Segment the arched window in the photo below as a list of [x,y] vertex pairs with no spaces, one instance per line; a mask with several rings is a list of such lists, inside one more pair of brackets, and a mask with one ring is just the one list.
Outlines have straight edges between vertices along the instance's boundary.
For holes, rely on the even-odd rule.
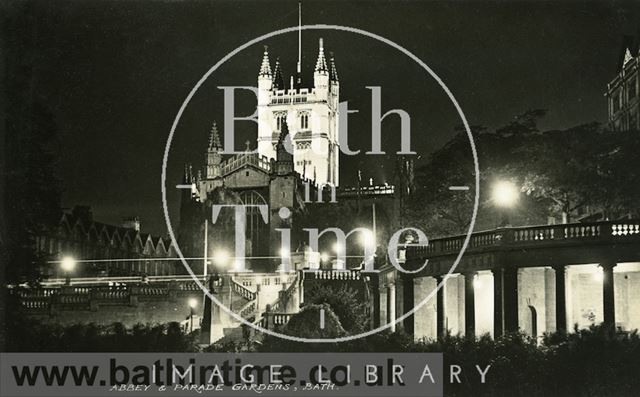
[[[263,256],[268,255],[269,229],[268,225],[263,219],[258,207],[247,207],[246,212],[247,216],[246,221],[246,238],[247,242],[246,249],[247,256]],[[240,193],[240,198],[243,205],[267,205],[266,200],[255,190],[245,191]]]
[[276,129],[277,131],[281,131],[283,125],[286,119],[286,113],[278,113],[275,115],[276,121]]
[[301,130],[305,130],[309,128],[309,114],[307,113],[302,113],[300,117],[300,128]]

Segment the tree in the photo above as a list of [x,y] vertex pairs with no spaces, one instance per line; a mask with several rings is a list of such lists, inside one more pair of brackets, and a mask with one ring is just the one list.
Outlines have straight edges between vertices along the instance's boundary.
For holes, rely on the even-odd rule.
[[[282,331],[283,334],[301,338],[314,339],[332,339],[349,335],[341,324],[339,318],[333,311],[330,305],[326,304],[308,304],[303,307],[301,311],[293,315]],[[259,351],[270,352],[322,351],[334,351],[338,349],[339,344],[333,343],[309,343],[295,342],[279,337],[266,334],[259,347]],[[324,327],[320,327],[320,311],[324,310]]]
[[602,145],[600,128],[598,124],[592,123],[578,126],[564,131],[550,131],[533,137],[527,141],[527,145],[517,151],[523,155],[512,166],[516,173],[522,176],[522,189],[526,194],[541,200],[547,200],[550,213],[560,213],[564,224],[570,221],[573,213],[589,204],[597,204],[593,192],[598,186],[600,182],[597,170],[599,159],[606,150],[606,145]]
[[[539,131],[536,120],[544,114],[544,110],[532,110],[515,117],[513,121],[491,133],[484,127],[474,127],[474,137],[480,164],[480,197],[475,229],[496,228],[499,209],[494,206],[489,195],[492,184],[499,180],[508,179],[520,186],[522,193],[516,207],[511,210],[511,224],[545,224],[549,215],[569,223],[576,214],[597,214],[607,219],[625,216],[638,216],[640,205],[640,170],[630,165],[637,162],[637,154],[640,150],[640,138],[637,132],[607,132],[597,123],[582,124],[565,130]],[[426,164],[416,171],[417,191],[409,205],[410,217],[419,227],[437,236],[464,233],[468,228],[473,206],[473,194],[452,193],[448,188],[453,185],[474,186],[475,182],[468,141],[465,133],[460,132],[443,147],[430,155]]]
[[342,328],[349,334],[356,334],[361,333],[367,328],[368,322],[368,317],[366,311],[366,304],[357,298],[359,293],[347,285],[343,284],[338,287],[334,285],[317,283],[313,285],[309,291],[308,302],[314,305],[328,305],[338,318]]

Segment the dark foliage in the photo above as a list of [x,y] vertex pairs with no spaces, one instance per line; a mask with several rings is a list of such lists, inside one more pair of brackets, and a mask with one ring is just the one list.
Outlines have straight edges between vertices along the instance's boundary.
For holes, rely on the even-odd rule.
[[[627,216],[636,217],[640,214],[640,175],[638,168],[630,165],[637,163],[640,141],[637,131],[625,132],[609,132],[596,123],[585,124],[559,131],[540,131],[537,126],[538,119],[544,115],[544,111],[532,110],[518,116],[510,123],[493,131],[481,126],[472,127],[480,168],[480,190],[479,207],[475,230],[482,230],[497,227],[503,211],[508,211],[512,225],[547,223],[547,216],[553,216],[559,221],[572,222],[590,213],[601,218],[614,219]],[[475,186],[475,174],[468,138],[465,132],[459,132],[452,140],[429,156],[427,163],[416,170],[416,192],[408,204],[407,219],[413,219],[417,226],[436,236],[464,233],[469,225],[473,204],[473,194],[452,194],[448,187],[454,185]],[[521,193],[517,205],[511,209],[498,209],[492,201],[490,188],[498,180],[508,180],[520,187]]]
[[[542,343],[521,333],[508,334],[495,340],[488,335],[472,338],[448,335],[436,341],[430,340],[415,342],[407,335],[400,333],[381,333],[353,341],[336,344],[321,344],[289,343],[277,345],[259,345],[260,351],[304,352],[309,351],[353,352],[443,352],[445,368],[445,395],[450,396],[637,396],[640,389],[640,338],[636,333],[623,333],[601,326],[593,326],[589,329],[577,330],[573,333],[555,333],[546,335]],[[463,369],[460,377],[461,383],[448,383],[450,365],[458,365]],[[491,366],[486,377],[486,383],[481,384],[476,365],[484,370],[487,365]]]
[[130,328],[125,327],[122,323],[114,323],[108,326],[93,324],[76,324],[69,326],[64,326],[57,324],[47,324],[36,321],[23,321],[21,329],[11,330],[8,336],[7,350],[15,352],[193,352],[198,350],[195,334],[188,335],[184,333],[178,323],[158,324],[137,324]]
[[362,332],[367,328],[368,322],[368,317],[366,313],[366,304],[359,299],[357,291],[345,284],[339,286],[335,285],[323,284],[317,284],[313,285],[308,292],[308,302],[312,304],[327,304],[339,319],[341,325],[348,334],[357,334]]

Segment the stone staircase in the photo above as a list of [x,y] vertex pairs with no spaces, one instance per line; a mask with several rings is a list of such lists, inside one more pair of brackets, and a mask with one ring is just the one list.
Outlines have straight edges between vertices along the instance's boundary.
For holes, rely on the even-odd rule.
[[[298,304],[295,304],[297,296],[293,295],[298,293],[298,275],[287,279],[289,285],[281,284],[285,286],[269,299],[269,294],[265,294],[261,293],[264,288],[257,287],[257,291],[253,291],[231,277],[231,290],[233,294],[244,298],[246,303],[239,309],[233,311],[238,314],[244,319],[256,325],[264,328],[270,326],[273,330],[273,325],[276,321],[279,327],[284,326],[290,317],[298,311]],[[232,326],[223,327],[223,337],[211,343],[224,344],[232,342],[243,342],[248,334],[253,338],[260,332],[253,329],[237,320],[233,319]]]

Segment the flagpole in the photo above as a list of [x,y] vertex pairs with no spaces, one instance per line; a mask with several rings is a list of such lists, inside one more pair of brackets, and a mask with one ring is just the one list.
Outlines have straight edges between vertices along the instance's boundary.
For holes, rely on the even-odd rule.
[[299,12],[299,16],[298,43],[298,54],[297,73],[300,74],[301,72],[301,36],[302,32],[301,25],[302,25],[301,20],[301,2],[299,2]]

